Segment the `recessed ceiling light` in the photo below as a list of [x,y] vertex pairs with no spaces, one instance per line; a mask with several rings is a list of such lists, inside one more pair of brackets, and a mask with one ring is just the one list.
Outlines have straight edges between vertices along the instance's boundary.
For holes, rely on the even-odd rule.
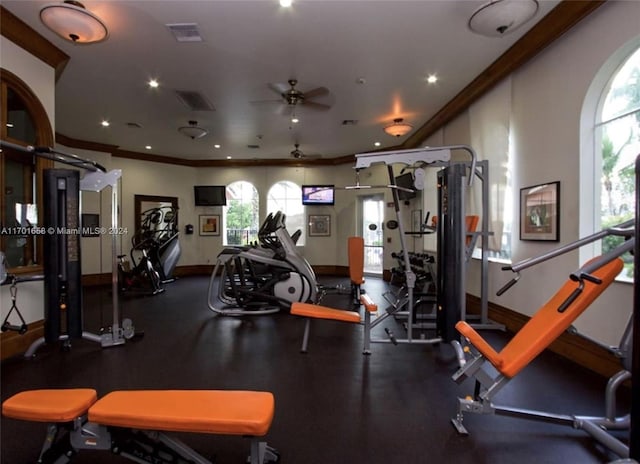
[[216,144],[215,143],[214,148],[218,149],[222,147],[221,146],[220,144]]
[[438,79],[436,75],[435,74],[431,74],[426,78],[427,83],[432,84],[436,83]]
[[281,7],[291,7],[293,0],[280,0],[279,2]]
[[378,147],[382,145],[381,144],[380,142],[376,142],[375,141],[374,146]]
[[146,144],[145,149],[150,150],[152,149],[152,146],[148,145],[147,146]]
[[294,124],[299,122],[299,119],[297,117],[293,117],[291,120],[292,124],[293,122]]
[[148,82],[149,87],[154,88],[160,87],[159,86],[159,84],[157,80],[155,79],[150,79]]
[[227,156],[226,159],[229,160],[233,158],[231,156]]
[[101,123],[102,126],[105,127],[109,127],[110,125],[109,121],[107,120],[102,120]]

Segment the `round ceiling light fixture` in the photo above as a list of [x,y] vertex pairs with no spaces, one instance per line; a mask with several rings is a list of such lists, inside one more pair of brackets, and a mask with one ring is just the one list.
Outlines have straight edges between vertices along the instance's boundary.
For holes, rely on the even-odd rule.
[[207,130],[201,127],[199,127],[197,121],[193,120],[189,120],[187,126],[182,126],[178,128],[178,132],[192,139],[196,139],[201,138],[208,134]]
[[404,122],[403,118],[395,118],[392,124],[385,127],[384,131],[388,134],[395,137],[400,137],[410,132],[413,128],[413,126],[409,124]]
[[538,9],[538,0],[492,0],[477,9],[470,18],[468,24],[469,28],[474,32],[481,35],[489,37],[501,37],[514,31],[534,17]]
[[99,42],[105,40],[108,36],[108,31],[106,25],[97,16],[86,9],[82,3],[72,0],[65,0],[64,2],[48,4],[42,7],[40,11],[40,18],[44,25],[64,39],[75,43],[86,44]]

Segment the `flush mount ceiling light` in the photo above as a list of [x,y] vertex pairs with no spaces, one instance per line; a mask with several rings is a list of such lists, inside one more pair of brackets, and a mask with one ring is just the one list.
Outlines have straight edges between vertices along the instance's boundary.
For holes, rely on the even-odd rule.
[[208,134],[207,130],[201,127],[199,127],[197,121],[193,120],[189,120],[187,126],[182,126],[177,129],[182,134],[192,139],[201,138]]
[[61,37],[74,43],[80,43],[85,44],[99,42],[105,40],[108,35],[108,31],[105,25],[96,15],[85,9],[84,5],[77,1],[67,0],[60,3],[54,3],[45,5],[40,11],[40,19],[51,30]]
[[481,35],[491,37],[500,37],[509,33],[515,30],[528,21],[535,15],[538,9],[538,0],[493,0],[483,5],[475,11],[469,20],[468,26],[474,32]]
[[385,127],[384,131],[388,134],[395,137],[401,137],[409,132],[414,128],[409,124],[404,122],[403,118],[395,118],[392,124]]

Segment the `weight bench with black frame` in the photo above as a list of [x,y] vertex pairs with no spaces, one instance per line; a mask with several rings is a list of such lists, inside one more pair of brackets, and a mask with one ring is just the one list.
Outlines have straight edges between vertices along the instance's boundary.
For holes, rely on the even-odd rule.
[[182,442],[163,432],[182,432],[245,436],[251,439],[249,464],[264,464],[279,461],[279,454],[260,439],[268,433],[274,415],[275,399],[271,392],[218,390],[148,390],[114,391],[99,399],[94,388],[52,389],[22,391],[7,399],[2,406],[2,414],[8,418],[48,423],[47,435],[37,462],[45,464],[61,464],[70,462],[73,456],[82,450],[107,450],[138,463],[169,464],[183,463],[206,464],[212,463]]

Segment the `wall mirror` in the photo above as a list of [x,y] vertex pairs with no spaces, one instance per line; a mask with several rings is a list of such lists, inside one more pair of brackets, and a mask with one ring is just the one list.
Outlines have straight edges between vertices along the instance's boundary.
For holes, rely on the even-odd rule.
[[[167,217],[163,214],[158,217],[161,222],[171,220],[177,227],[178,201],[177,197],[156,196],[146,195],[134,195],[135,232],[137,236],[143,228],[143,222],[148,219],[148,212],[155,209],[161,209],[165,211],[173,210],[175,217],[171,218]],[[162,226],[162,224],[158,224],[158,228]]]

